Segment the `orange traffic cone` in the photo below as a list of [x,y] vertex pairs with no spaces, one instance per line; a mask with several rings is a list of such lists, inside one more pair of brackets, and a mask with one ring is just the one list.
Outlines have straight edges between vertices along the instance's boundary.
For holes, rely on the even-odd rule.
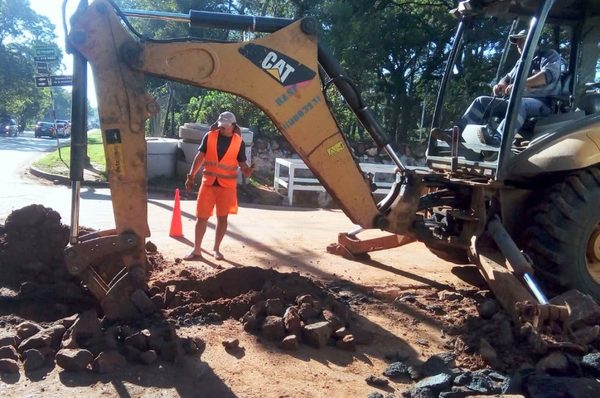
[[175,199],[172,217],[169,236],[174,237],[183,237],[182,226],[182,222],[180,204],[180,193],[178,187],[175,191]]

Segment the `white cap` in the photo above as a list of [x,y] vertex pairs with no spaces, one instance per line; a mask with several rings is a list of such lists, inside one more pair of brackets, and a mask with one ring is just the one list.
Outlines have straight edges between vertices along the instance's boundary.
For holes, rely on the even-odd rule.
[[218,127],[225,126],[229,126],[235,123],[236,123],[236,118],[234,114],[231,112],[227,111],[220,114],[217,120],[217,123]]

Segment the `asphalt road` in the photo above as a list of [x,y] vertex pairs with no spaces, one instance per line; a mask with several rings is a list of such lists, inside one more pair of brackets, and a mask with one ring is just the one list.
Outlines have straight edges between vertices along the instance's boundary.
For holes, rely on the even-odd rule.
[[[69,186],[55,185],[51,182],[38,179],[29,174],[29,167],[31,163],[48,152],[55,150],[57,146],[57,140],[48,138],[34,138],[32,131],[26,131],[19,137],[0,137],[0,164],[2,168],[0,175],[0,185],[2,189],[0,196],[0,223],[13,211],[31,204],[41,204],[60,212],[63,223],[70,224],[71,202],[71,191]],[[108,189],[97,189],[91,190],[83,187],[82,194],[80,224],[100,229],[111,228],[114,223],[112,216],[112,206]],[[61,139],[60,142],[68,145],[70,139]]]

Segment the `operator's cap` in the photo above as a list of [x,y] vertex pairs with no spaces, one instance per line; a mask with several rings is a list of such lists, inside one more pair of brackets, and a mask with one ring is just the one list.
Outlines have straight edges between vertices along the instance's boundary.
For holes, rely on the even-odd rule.
[[524,29],[515,34],[510,35],[509,38],[509,39],[512,44],[516,44],[516,42],[520,39],[526,38],[528,33],[529,32],[525,29]]
[[235,123],[236,123],[236,118],[234,114],[231,112],[227,111],[220,114],[217,120],[217,123],[218,127],[225,126],[229,126]]

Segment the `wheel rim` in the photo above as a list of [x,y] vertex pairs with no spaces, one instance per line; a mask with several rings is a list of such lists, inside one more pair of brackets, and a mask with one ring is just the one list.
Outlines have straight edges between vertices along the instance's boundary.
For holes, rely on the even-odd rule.
[[595,281],[595,282],[600,284],[600,224],[597,224],[593,230],[588,241],[587,250],[587,268],[590,275]]

